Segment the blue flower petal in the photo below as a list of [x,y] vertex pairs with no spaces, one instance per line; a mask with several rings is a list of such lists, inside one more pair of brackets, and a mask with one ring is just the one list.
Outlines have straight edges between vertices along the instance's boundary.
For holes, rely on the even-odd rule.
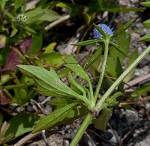
[[[112,36],[114,33],[113,29],[108,26],[109,25],[103,24],[98,24],[98,25],[107,35]],[[100,34],[100,33],[95,27],[93,30],[93,35],[94,39],[101,39],[102,38],[102,34]]]

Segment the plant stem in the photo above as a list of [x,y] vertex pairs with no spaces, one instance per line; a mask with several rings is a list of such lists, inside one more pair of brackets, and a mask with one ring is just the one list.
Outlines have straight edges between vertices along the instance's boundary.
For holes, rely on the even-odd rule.
[[71,17],[71,15],[65,15],[67,16],[63,16],[61,17],[57,20],[51,23],[44,28],[46,31],[47,31],[61,23],[66,21],[70,19]]
[[93,117],[91,113],[90,112],[88,113],[87,114],[79,129],[72,141],[70,145],[71,146],[76,146],[80,140],[85,131],[91,122]]
[[3,86],[3,88],[8,90],[11,89],[23,87],[27,86],[31,86],[35,84],[36,83],[30,82],[32,83],[25,83],[13,85]]
[[88,82],[90,94],[90,102],[91,100],[90,104],[90,108],[93,109],[95,106],[95,99],[94,98],[92,85],[90,81]]
[[150,45],[148,48],[144,50],[142,54],[129,66],[119,77],[112,85],[105,93],[102,97],[98,102],[95,108],[95,109],[98,113],[101,109],[101,107],[105,101],[107,97],[111,96],[110,95],[116,88],[123,80],[130,71],[137,66],[140,61],[150,52]]
[[102,84],[105,72],[106,65],[107,61],[108,53],[109,47],[108,49],[109,45],[109,38],[107,38],[104,42],[104,60],[102,65],[102,69],[98,83],[95,94],[95,103],[96,103],[99,92]]

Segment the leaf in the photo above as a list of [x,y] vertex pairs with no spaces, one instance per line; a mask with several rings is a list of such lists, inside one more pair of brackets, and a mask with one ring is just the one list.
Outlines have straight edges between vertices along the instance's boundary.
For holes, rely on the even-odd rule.
[[32,131],[33,133],[36,132],[49,128],[53,127],[53,126],[59,122],[61,122],[67,115],[67,114],[79,103],[76,102],[72,103],[64,107],[57,109],[51,113],[47,116],[43,118],[41,118],[37,125],[36,125],[34,130]]
[[[47,65],[58,67],[62,65],[64,62],[64,60],[65,56],[57,52],[52,52],[50,53],[44,53],[37,57],[41,58],[39,59],[41,60]],[[42,63],[38,60],[34,61],[39,65]]]
[[24,4],[25,0],[15,0],[14,5],[15,3],[15,10],[16,10],[21,6]]
[[89,68],[99,57],[100,59],[100,57],[102,53],[102,47],[98,48],[98,50],[93,54],[95,55],[90,56],[86,63],[84,67],[85,70]]
[[4,48],[6,46],[6,42],[7,38],[5,35],[1,35],[0,33],[0,48]]
[[85,46],[94,44],[103,42],[103,40],[98,40],[94,39],[92,40],[82,41],[74,44],[72,45],[79,46]]
[[[127,67],[129,67],[134,61],[138,56],[138,50],[135,50],[130,57],[131,59],[128,60]],[[134,75],[135,71],[135,69],[134,67],[126,77],[125,76],[124,82],[126,82],[126,83],[131,80]]]
[[131,58],[127,55],[129,54],[126,54],[126,52],[120,48],[117,44],[110,42],[110,46],[111,45],[121,53],[125,56],[129,58]]
[[108,124],[109,120],[112,115],[112,109],[110,109],[106,108],[102,110],[102,114],[95,120],[94,121],[94,127],[103,131],[105,131]]
[[0,105],[7,105],[11,103],[11,99],[9,98],[8,97],[2,89],[0,89]]
[[6,0],[0,0],[1,9],[4,10],[6,4]]
[[82,96],[86,96],[86,92],[85,91],[79,83],[75,81],[75,80],[72,76],[70,72],[69,71],[68,78],[68,79],[72,86],[76,88],[78,90],[84,95]]
[[140,38],[140,41],[150,42],[150,34],[148,34],[144,35],[144,36]]
[[56,43],[54,42],[52,43],[51,43],[46,47],[44,52],[43,53],[43,54],[47,54],[52,52],[54,49],[56,45]]
[[21,71],[32,78],[36,81],[39,92],[41,92],[49,96],[52,94],[53,95],[57,94],[64,96],[73,97],[77,98],[86,102],[88,102],[86,98],[80,95],[75,92],[64,83],[60,80],[57,74],[53,68],[49,71],[41,67],[29,65],[20,65],[18,66]]
[[143,22],[143,23],[145,27],[150,28],[150,19],[147,20]]
[[16,116],[15,116],[8,122],[10,125],[7,131],[6,132],[5,136],[8,136],[9,134],[13,134],[15,138],[33,130],[34,126],[37,122],[39,119],[39,117],[38,116],[34,114],[21,113],[19,114]]
[[[147,83],[142,86],[139,86],[136,90],[136,92],[135,90],[132,94],[131,92],[131,97],[136,98],[134,97],[139,97],[140,94],[142,96],[147,94],[150,90],[150,83]],[[143,98],[143,100],[144,100],[144,99]]]
[[64,124],[62,125],[66,124],[69,124],[76,120],[77,119],[87,114],[88,111],[86,107],[80,107],[82,108],[78,108],[70,110],[69,112],[63,121],[61,121],[59,125],[62,124],[60,125]]
[[35,34],[37,32],[31,28],[27,26],[23,27],[29,32]]
[[[116,41],[112,44],[116,44],[111,48],[109,49],[109,53],[111,57],[114,57],[112,58],[116,61],[117,56],[120,60],[121,64],[122,64],[126,56],[130,57],[127,55],[129,52],[130,41],[130,37],[127,33],[126,35],[126,32],[122,32],[116,39]],[[119,49],[115,49],[118,48],[119,45]],[[115,48],[113,48],[114,46]]]
[[127,23],[121,27],[116,31],[112,37],[113,38],[117,37],[118,36],[122,33],[126,31],[125,30],[129,28],[132,24],[133,23],[135,22],[135,19],[130,20],[128,23]]
[[15,21],[16,19],[16,17],[14,16],[6,10],[5,9],[5,13],[10,19],[11,17],[12,21]]
[[80,103],[81,102],[76,99],[71,98],[67,98],[61,97],[62,98],[57,98],[50,100],[49,104],[53,106],[56,106],[58,108],[66,106],[69,104],[76,102]]
[[111,96],[106,99],[106,103],[107,101],[108,105],[113,104],[117,104],[118,102],[116,99],[123,94],[121,92],[117,92],[115,93]]
[[41,33],[38,33],[32,37],[32,45],[31,49],[29,53],[34,54],[38,52],[39,52],[39,51],[42,47],[43,38]]
[[140,4],[146,7],[150,7],[150,1],[145,1],[147,2],[141,2]]
[[59,18],[59,15],[55,12],[51,10],[45,9],[40,8],[42,7],[39,7],[35,8],[36,9],[30,11],[26,13],[26,15],[28,19],[27,25],[28,24],[30,24],[35,22],[36,21],[47,21],[51,22]]
[[7,70],[16,71],[17,67],[17,65],[21,64],[21,56],[17,53],[20,52],[24,55],[31,49],[31,42],[32,42],[31,38],[27,38],[23,40],[24,41],[19,42],[18,46],[17,44],[18,52],[15,50],[17,48],[13,48],[10,52],[7,57],[7,59],[5,63],[5,65],[3,69],[3,71],[9,71]]
[[72,70],[72,71],[76,73],[76,75],[82,78],[88,82],[89,84],[90,80],[87,74],[84,70],[78,63],[74,57],[70,55],[71,56],[66,57],[65,62],[66,62],[65,66]]
[[44,13],[45,14],[38,19],[42,21],[47,21],[51,22],[58,19],[59,18],[61,17],[54,11],[52,10],[45,9]]

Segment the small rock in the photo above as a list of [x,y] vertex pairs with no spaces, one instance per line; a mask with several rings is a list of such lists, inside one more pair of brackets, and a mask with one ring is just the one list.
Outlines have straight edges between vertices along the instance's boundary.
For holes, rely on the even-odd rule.
[[128,124],[130,124],[138,120],[138,114],[134,111],[130,110],[126,110],[126,113],[125,113],[127,121],[128,121]]

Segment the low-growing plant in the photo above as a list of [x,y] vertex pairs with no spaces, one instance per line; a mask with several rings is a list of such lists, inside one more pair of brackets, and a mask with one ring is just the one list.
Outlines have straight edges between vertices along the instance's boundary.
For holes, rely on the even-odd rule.
[[[33,79],[37,87],[36,91],[46,96],[57,96],[50,103],[51,105],[56,106],[56,109],[51,113],[45,117],[40,120],[33,131],[33,132],[37,132],[54,126],[60,124],[76,119],[80,117],[84,116],[84,119],[77,133],[69,146],[76,146],[85,131],[94,118],[94,123],[95,127],[105,130],[112,113],[112,105],[117,104],[117,98],[123,94],[123,91],[119,87],[126,77],[138,64],[150,51],[150,47],[144,50],[127,68],[124,72],[119,72],[121,65],[122,61],[119,56],[112,62],[116,64],[115,70],[118,75],[117,79],[114,81],[111,80],[110,85],[103,95],[101,93],[102,85],[104,78],[106,74],[106,66],[108,69],[112,67],[107,65],[108,55],[111,49],[115,49],[122,54],[130,59],[130,57],[117,43],[117,37],[123,33],[128,29],[134,21],[133,19],[126,24],[121,27],[118,31],[114,32],[114,30],[107,25],[103,24],[94,25],[94,29],[93,36],[94,34],[94,39],[81,42],[73,44],[79,46],[91,45],[95,45],[99,48],[95,53],[87,62],[85,66],[85,69],[80,66],[76,59],[71,55],[66,57],[64,66],[68,69],[68,75],[66,76],[70,85],[70,87],[63,82],[52,66],[49,71],[41,67],[29,65],[18,65],[19,68],[24,74]],[[101,57],[102,51],[104,54],[102,57],[102,62],[100,59],[100,76],[95,90],[93,86],[87,71],[85,70]],[[78,81],[79,77],[86,82],[86,86]],[[101,113],[99,117],[100,111]]]
[[[122,102],[122,97],[125,96],[124,86],[134,75],[135,68],[140,62],[150,51],[150,46],[145,49],[139,56],[137,50],[136,50],[130,54],[129,46],[130,44],[130,39],[129,34],[125,32],[132,24],[136,20],[131,20],[116,31],[115,29],[101,23],[97,25],[93,23],[94,27],[93,34],[94,39],[93,39],[72,44],[79,47],[90,45],[94,46],[94,54],[91,54],[83,67],[81,66],[73,55],[65,56],[53,51],[56,43],[52,43],[47,46],[45,50],[41,51],[43,40],[43,32],[48,30],[51,26],[49,25],[43,29],[45,24],[42,23],[46,21],[51,22],[56,20],[55,24],[59,24],[63,20],[57,21],[60,17],[52,8],[55,7],[65,8],[71,13],[67,19],[71,17],[75,18],[79,16],[79,15],[85,19],[84,23],[79,29],[87,28],[94,20],[95,14],[102,11],[116,12],[121,11],[139,11],[139,8],[120,9],[120,7],[112,0],[107,3],[100,0],[89,1],[86,5],[80,4],[69,3],[58,1],[54,2],[40,1],[37,6],[29,10],[26,10],[26,0],[17,1],[19,0],[11,1],[0,0],[0,9],[1,13],[0,18],[6,19],[1,25],[1,30],[3,35],[0,36],[4,42],[0,51],[1,55],[0,56],[0,64],[4,68],[0,68],[1,76],[0,87],[1,85],[0,93],[1,105],[16,103],[19,105],[23,106],[27,105],[31,98],[36,97],[39,93],[46,96],[50,96],[55,97],[48,103],[55,107],[53,112],[44,117],[40,117],[35,114],[21,113],[13,117],[7,122],[3,119],[4,115],[0,115],[1,132],[0,133],[0,144],[4,144],[28,132],[32,131],[33,133],[59,125],[70,123],[79,118],[83,118],[83,121],[70,145],[74,146],[78,143],[88,126],[93,123],[95,127],[101,130],[106,130],[107,125],[112,114],[113,107]],[[146,93],[150,90],[149,82],[135,91],[127,98],[134,98],[141,94]],[[150,41],[150,36],[147,34],[141,38],[141,41]],[[146,27],[150,28],[150,22],[148,20],[143,23]],[[150,2],[142,2],[142,6],[149,6]],[[122,67],[126,58],[127,62],[124,70]],[[84,13],[81,16],[79,13],[82,8]],[[67,81],[63,83],[62,79],[64,76]],[[14,6],[12,10],[10,6],[13,2]],[[12,85],[12,79],[14,84]]]

